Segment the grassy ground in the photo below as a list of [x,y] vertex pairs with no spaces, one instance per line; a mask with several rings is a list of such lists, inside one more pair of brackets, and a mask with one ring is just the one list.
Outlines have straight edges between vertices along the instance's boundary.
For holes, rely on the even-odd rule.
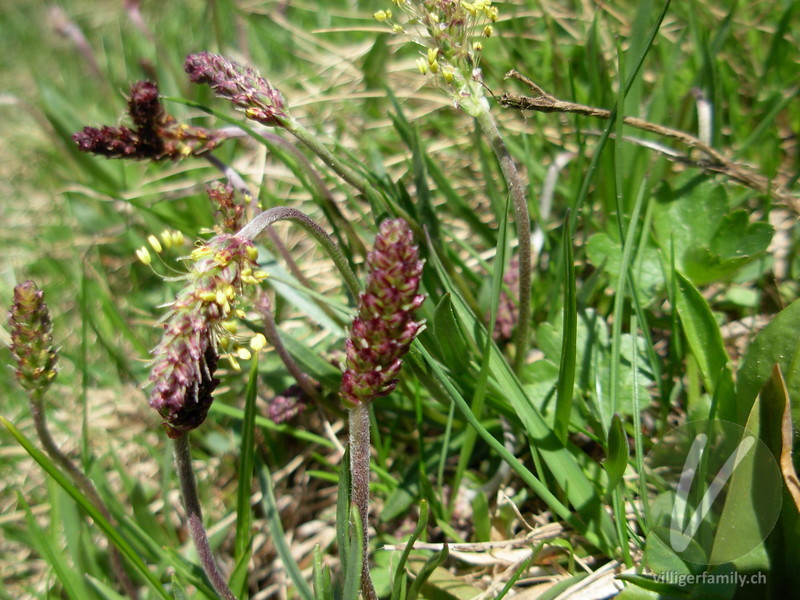
[[[14,284],[32,278],[46,293],[59,352],[59,375],[45,398],[48,422],[57,444],[89,474],[119,523],[118,530],[156,583],[127,563],[142,597],[213,597],[187,536],[168,440],[147,403],[148,352],[159,340],[158,320],[182,284],[168,277],[186,269],[178,259],[218,223],[204,187],[222,175],[202,157],[156,163],[107,160],[79,153],[69,136],[83,127],[125,123],[126,93],[136,79],[157,80],[168,111],[181,121],[213,128],[244,120],[229,104],[189,81],[181,68],[187,53],[216,51],[258,69],[285,97],[294,117],[369,184],[367,194],[348,185],[291,135],[273,130],[305,156],[249,136],[225,142],[214,154],[242,175],[263,209],[284,204],[305,211],[333,235],[362,279],[364,256],[383,217],[403,215],[413,225],[425,262],[426,325],[395,392],[373,404],[372,575],[382,597],[401,582],[426,597],[551,597],[586,586],[596,598],[625,570],[628,597],[712,594],[767,597],[793,582],[798,508],[787,483],[776,529],[759,524],[766,542],[710,568],[711,555],[692,563],[664,546],[656,506],[658,476],[645,475],[644,456],[672,426],[697,419],[737,422],[764,442],[790,482],[792,439],[768,425],[792,426],[787,404],[800,393],[795,334],[800,317],[797,252],[800,17],[794,2],[672,3],[661,22],[656,2],[562,3],[518,0],[500,5],[494,36],[485,39],[481,66],[492,113],[524,181],[534,232],[529,345],[515,374],[518,345],[512,334],[487,342],[486,322],[515,290],[516,222],[498,161],[474,121],[416,70],[420,49],[371,16],[390,2],[142,2],[140,16],[118,3],[62,2],[61,9],[35,0],[0,4],[0,105],[1,304],[10,307]],[[211,415],[191,437],[205,518],[216,553],[240,597],[305,597],[315,563],[329,565],[339,586],[347,582],[337,495],[348,421],[336,394],[345,329],[354,308],[332,263],[301,228],[279,223],[278,236],[307,281],[300,280],[270,240],[259,241],[267,288],[285,344],[308,373],[321,383],[325,402],[278,426],[266,417],[271,400],[294,382],[273,351],[260,355],[256,380],[224,364]],[[5,428],[0,435],[0,598],[116,598],[106,539],[78,504]],[[610,110],[705,139],[727,163],[681,138],[573,112],[520,111],[497,102],[503,92],[534,96],[522,82],[503,78],[513,68],[559,99]],[[765,513],[754,468],[727,495],[742,501],[721,509],[712,526],[731,548],[730,526]],[[671,587],[646,575],[670,572],[694,576],[725,572],[764,573],[767,581],[741,589],[725,585]],[[9,369],[2,369],[3,416],[31,440],[36,436],[26,396]],[[182,231],[188,242],[145,268],[134,252],[166,228]],[[427,509],[430,514],[404,576],[396,574],[400,550]],[[245,397],[256,389],[255,444],[247,446]],[[254,460],[257,478],[242,477],[242,460]],[[0,362],[12,364],[5,324]],[[713,109],[706,129],[700,97]],[[441,543],[460,543],[443,556]]]

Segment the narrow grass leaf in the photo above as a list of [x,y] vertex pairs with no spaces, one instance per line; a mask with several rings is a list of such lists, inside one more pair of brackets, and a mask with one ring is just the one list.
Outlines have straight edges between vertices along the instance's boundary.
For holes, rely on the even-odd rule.
[[106,600],[125,600],[125,597],[116,592],[113,588],[103,582],[92,576],[87,574],[86,579],[100,597]]
[[255,442],[255,422],[258,375],[258,354],[255,355],[251,363],[251,369],[246,394],[244,417],[242,423],[239,467],[237,471],[238,477],[235,548],[235,554],[236,566],[231,577],[230,586],[239,599],[245,600],[248,596],[247,570],[251,553],[252,527],[251,499],[252,481],[254,466]]
[[348,532],[347,561],[342,561],[345,574],[342,595],[342,600],[358,600],[362,571],[362,553],[363,533],[361,527],[361,520],[358,509],[355,505],[350,505],[345,519],[345,523],[349,523]]
[[350,555],[350,528],[349,524],[350,520],[350,500],[351,488],[350,459],[350,447],[348,445],[342,458],[339,473],[339,484],[337,490],[336,513],[336,535],[342,569],[347,571],[348,567],[347,561]]
[[74,600],[82,600],[95,596],[89,593],[81,576],[69,563],[59,544],[52,543],[39,526],[28,504],[19,492],[16,497],[25,514],[25,518],[32,545],[36,548],[38,552],[52,568],[68,597]]
[[433,556],[429,559],[418,573],[411,587],[408,592],[407,600],[415,600],[422,591],[423,586],[434,572],[449,556],[449,546],[445,543],[442,551]]
[[117,529],[106,520],[99,511],[69,480],[48,457],[40,451],[9,421],[5,417],[0,417],[0,421],[24,449],[89,515],[108,538],[131,563],[136,569],[148,582],[154,591],[162,598],[168,600],[169,596],[163,587],[126,540],[118,533]]
[[713,394],[721,374],[729,362],[729,358],[725,349],[719,327],[706,300],[692,283],[678,271],[675,275],[677,282],[676,308],[689,346],[698,363],[706,389]]
[[[572,408],[577,360],[577,306],[575,273],[572,240],[568,227],[563,227],[564,286],[563,323],[561,357],[558,380],[556,388],[556,406],[554,428],[556,435],[562,444],[566,444],[569,428],[570,416]],[[565,221],[569,223],[569,210]]]
[[399,559],[393,575],[393,592],[390,600],[400,600],[401,596],[401,591],[404,587],[406,578],[405,571],[405,566],[411,551],[415,543],[426,529],[428,520],[428,504],[426,500],[422,499],[419,505],[419,516],[417,524],[414,531],[407,542],[405,547]]
[[262,493],[262,505],[268,525],[269,532],[274,546],[283,566],[294,585],[298,594],[305,600],[314,600],[314,594],[302,574],[299,566],[295,560],[286,541],[277,503],[275,499],[271,477],[267,466],[256,457],[256,462],[258,477]]
[[334,600],[335,596],[331,579],[331,575],[329,567],[323,563],[323,556],[318,544],[314,550],[313,576],[314,580],[314,594],[315,600]]
[[608,477],[608,481],[606,492],[608,494],[615,489],[622,480],[624,474],[627,468],[629,452],[628,449],[628,440],[621,417],[616,413],[612,418],[608,438],[608,446],[607,457],[603,464],[605,470]]

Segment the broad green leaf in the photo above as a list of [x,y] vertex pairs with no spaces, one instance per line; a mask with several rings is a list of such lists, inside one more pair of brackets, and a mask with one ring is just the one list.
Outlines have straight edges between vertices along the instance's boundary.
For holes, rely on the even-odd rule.
[[[641,261],[635,261],[634,271],[633,275],[637,285],[639,296],[647,301],[652,302],[657,300],[657,291],[663,288],[664,284],[663,270],[657,249],[650,245],[646,245],[641,252]],[[613,282],[618,279],[622,255],[622,244],[607,233],[598,233],[591,236],[588,240],[586,250],[590,260],[596,267],[601,268],[607,272]]]
[[773,229],[767,222],[750,222],[746,211],[740,210],[730,212],[726,192],[721,185],[697,178],[681,177],[682,186],[674,190],[663,187],[657,204],[654,224],[657,242],[666,253],[674,248],[678,270],[685,274],[696,286],[730,278],[745,265],[764,255],[772,237]]
[[729,358],[725,349],[719,327],[706,300],[688,279],[679,273],[676,273],[678,292],[676,299],[676,306],[689,346],[699,365],[705,386],[709,393],[713,394],[723,370],[727,367]]
[[433,332],[440,348],[444,362],[451,370],[455,368],[459,369],[463,368],[465,357],[469,356],[469,349],[464,339],[453,312],[451,293],[445,293],[437,305],[434,313],[433,326]]
[[789,397],[792,401],[792,418],[795,423],[800,422],[800,356],[798,340],[798,331],[800,331],[800,300],[796,300],[777,315],[754,339],[748,350],[737,374],[737,392],[736,397],[737,415],[740,423],[744,422],[759,391],[771,375],[773,365],[778,364],[784,376]]
[[[742,444],[749,440],[758,440],[744,456],[731,475],[724,505],[720,515],[709,560],[710,564],[719,565],[725,563],[734,563],[739,571],[770,568],[763,542],[774,526],[780,509],[782,492],[782,477],[776,460],[763,437],[771,437],[769,432],[782,422],[783,412],[780,402],[773,398],[782,382],[778,371],[775,379],[770,379],[765,386],[763,394],[753,405],[742,436]],[[752,540],[759,540],[763,543],[753,551]],[[762,412],[762,403],[767,404],[771,410]]]
[[607,494],[614,490],[621,480],[627,468],[629,454],[627,437],[622,420],[619,415],[615,414],[612,419],[608,437],[608,450],[607,457],[603,465],[608,477],[608,482],[606,492]]

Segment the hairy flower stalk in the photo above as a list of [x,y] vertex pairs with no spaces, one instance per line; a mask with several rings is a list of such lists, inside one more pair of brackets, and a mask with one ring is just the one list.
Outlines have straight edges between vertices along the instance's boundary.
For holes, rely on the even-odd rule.
[[[75,484],[94,505],[108,522],[114,523],[114,519],[91,481],[56,444],[48,430],[42,397],[57,375],[56,366],[58,355],[53,345],[52,326],[43,291],[38,289],[34,282],[29,280],[14,287],[13,303],[8,315],[11,342],[10,349],[16,364],[15,374],[19,383],[28,393],[30,406],[37,435],[47,454],[69,474]],[[121,556],[115,546],[109,543],[109,555],[112,569],[117,580],[130,599],[138,599],[138,590],[124,569]]]
[[359,510],[363,534],[362,592],[365,598],[376,598],[369,573],[368,560],[368,520],[370,456],[369,405],[376,398],[387,395],[396,387],[403,357],[425,324],[414,320],[414,313],[421,305],[426,297],[418,293],[423,264],[418,257],[418,251],[407,223],[401,219],[386,220],[381,226],[372,251],[367,256],[368,275],[365,291],[359,297],[358,316],[354,319],[346,345],[346,357],[340,393],[343,402],[349,411],[349,425],[352,487],[350,500]]
[[167,159],[180,159],[189,156],[199,156],[209,152],[232,135],[228,132],[189,126],[179,122],[165,111],[159,97],[158,86],[145,80],[132,84],[128,104],[128,113],[135,127],[120,126],[87,127],[72,136],[81,151],[113,158],[145,159],[157,161]]
[[492,23],[498,19],[498,12],[491,0],[391,0],[407,17],[404,23],[396,22],[391,10],[378,11],[374,16],[379,22],[387,22],[395,33],[406,35],[424,49],[417,64],[419,70],[450,96],[455,105],[474,118],[496,155],[513,202],[519,249],[519,316],[516,329],[514,367],[519,372],[527,353],[531,312],[530,307],[531,235],[529,210],[524,187],[514,162],[497,127],[484,94],[480,63],[483,44],[481,40],[494,34]]
[[170,311],[165,320],[163,338],[153,351],[154,359],[150,379],[154,386],[148,403],[161,414],[166,432],[173,439],[178,476],[191,534],[203,567],[216,591],[226,600],[235,598],[219,568],[211,551],[202,521],[202,515],[193,472],[187,433],[203,423],[213,400],[212,394],[219,382],[214,376],[218,361],[220,342],[229,340],[229,334],[223,325],[237,315],[235,307],[245,285],[257,285],[263,277],[257,270],[257,251],[251,240],[236,235],[221,234],[195,250],[190,257],[194,262],[187,277],[187,283],[170,306]]

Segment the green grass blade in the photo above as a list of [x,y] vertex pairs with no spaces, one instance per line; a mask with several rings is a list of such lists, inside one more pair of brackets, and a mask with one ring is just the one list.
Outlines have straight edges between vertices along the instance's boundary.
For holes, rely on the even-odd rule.
[[252,528],[252,516],[250,503],[254,465],[255,443],[255,425],[256,403],[258,376],[258,354],[255,354],[251,364],[251,369],[246,394],[244,417],[242,423],[240,455],[238,472],[238,480],[236,520],[235,553],[236,567],[232,575],[230,584],[232,589],[239,599],[245,600],[248,596],[247,575],[247,568],[251,554]]
[[[556,406],[554,426],[555,433],[562,444],[566,444],[569,428],[570,416],[572,408],[577,360],[577,314],[576,277],[575,273],[572,241],[569,230],[566,226],[563,231],[564,285],[563,324],[561,358],[556,395]],[[569,223],[569,211],[565,221]]]
[[302,574],[299,566],[292,555],[291,550],[287,544],[277,504],[274,495],[271,476],[267,467],[256,456],[256,463],[259,482],[262,493],[262,506],[265,513],[269,531],[274,545],[283,565],[286,570],[298,593],[305,600],[314,600],[314,594]]
[[161,597],[168,600],[169,596],[163,587],[126,540],[118,533],[117,529],[106,520],[99,511],[71,482],[46,455],[40,451],[9,421],[5,417],[0,417],[0,421],[33,459],[88,513],[100,529],[148,582],[156,593]]
[[392,580],[393,584],[393,590],[391,600],[400,600],[400,593],[403,587],[401,584],[401,577],[403,582],[405,581],[405,565],[416,541],[426,529],[428,520],[428,504],[426,500],[422,499],[419,506],[419,516],[417,524],[414,531],[407,542],[405,548],[401,554],[394,572]]
[[74,600],[82,600],[95,596],[88,591],[80,574],[70,567],[66,556],[58,544],[54,544],[39,527],[29,506],[22,495],[18,493],[18,501],[25,513],[25,521],[31,538],[31,542],[41,556],[52,568],[68,597]]

